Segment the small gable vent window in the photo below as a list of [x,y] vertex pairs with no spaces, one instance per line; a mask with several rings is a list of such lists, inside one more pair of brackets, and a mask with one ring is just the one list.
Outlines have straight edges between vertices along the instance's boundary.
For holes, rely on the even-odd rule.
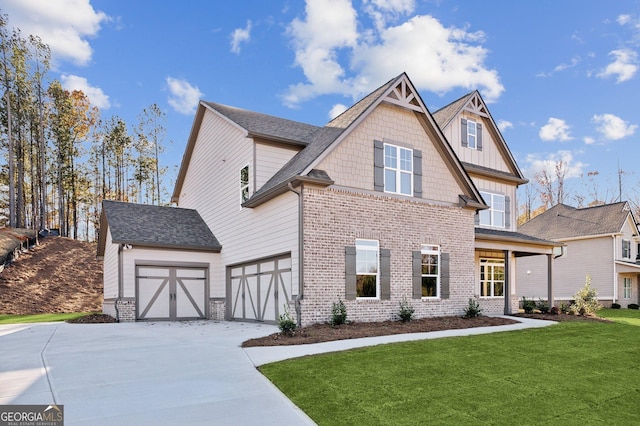
[[461,119],[461,140],[462,146],[481,151],[482,149],[482,125],[476,121],[465,119]]
[[241,203],[246,202],[249,198],[249,166],[247,165],[240,170],[240,187]]
[[631,257],[631,244],[630,240],[622,240],[622,257],[625,259],[630,259]]

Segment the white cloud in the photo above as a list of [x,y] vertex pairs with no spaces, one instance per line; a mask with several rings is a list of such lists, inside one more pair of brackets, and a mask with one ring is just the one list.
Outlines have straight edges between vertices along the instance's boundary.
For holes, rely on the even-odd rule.
[[552,117],[548,120],[547,124],[542,127],[539,132],[539,137],[544,141],[558,141],[563,142],[568,141],[573,139],[570,134],[569,127],[564,120]]
[[415,0],[364,0],[363,4],[365,12],[371,17],[378,31],[382,31],[389,21],[395,21],[402,16],[410,14],[415,10]]
[[338,103],[340,104],[335,104],[331,109],[328,115],[331,120],[343,113],[343,112],[347,110],[348,107],[343,104]]
[[573,155],[570,151],[562,150],[555,153],[547,154],[545,158],[539,154],[528,154],[525,160],[526,166],[524,174],[530,179],[534,179],[535,175],[546,169],[547,174],[552,180],[556,178],[556,173],[555,169],[558,162],[562,162],[566,167],[566,171],[565,178],[578,178],[582,176],[584,169],[589,165],[575,160]]
[[500,131],[503,132],[508,129],[514,127],[513,123],[509,122],[511,121],[503,120],[498,120],[497,125]]
[[194,113],[200,99],[202,98],[203,94],[198,88],[191,85],[188,81],[171,77],[167,77],[166,81],[169,88],[170,94],[168,101],[169,105],[174,108],[174,110],[185,115],[189,115]]
[[[480,31],[472,32],[454,27],[445,28],[438,20],[429,15],[416,16],[396,26],[365,28],[349,0],[307,0],[305,20],[295,19],[288,28],[288,34],[292,39],[296,54],[295,64],[303,70],[307,81],[290,86],[284,96],[285,104],[292,106],[324,94],[340,94],[355,97],[366,93],[389,79],[406,71],[418,89],[430,90],[442,94],[458,86],[471,90],[479,88],[486,102],[495,101],[504,90],[496,70],[488,69],[485,65],[488,50],[481,46],[486,34]],[[364,11],[376,10],[385,24],[390,17],[396,18],[413,10],[413,2],[396,1],[368,1]],[[343,64],[349,63],[349,69],[343,68]]]
[[2,13],[8,14],[11,27],[20,28],[24,37],[31,35],[38,35],[51,49],[52,57],[55,61],[64,60],[69,60],[78,65],[86,65],[90,62],[92,55],[92,49],[86,38],[94,36],[98,33],[102,22],[110,19],[104,12],[94,10],[89,0],[3,0]]
[[598,77],[605,78],[613,76],[617,76],[616,83],[620,83],[629,80],[634,76],[638,69],[637,53],[635,51],[628,49],[612,50],[609,55],[615,58],[614,62],[610,63],[603,71],[597,74]]
[[231,51],[234,53],[239,54],[241,49],[241,44],[250,41],[250,34],[252,27],[252,21],[248,19],[246,28],[242,29],[243,28],[238,28],[233,31],[231,35]]
[[584,140],[583,138],[585,144],[590,145],[595,144],[595,139],[593,137],[587,136],[588,137],[584,137]]
[[604,114],[600,115],[594,115],[591,121],[598,125],[596,129],[599,133],[603,135],[606,140],[618,140],[628,136],[633,135],[638,126],[629,124],[620,118],[612,114]]
[[90,85],[86,78],[74,75],[64,74],[61,77],[61,83],[63,88],[69,91],[80,90],[85,94],[93,106],[95,106],[103,110],[110,108],[111,104],[108,95],[105,94],[101,88]]

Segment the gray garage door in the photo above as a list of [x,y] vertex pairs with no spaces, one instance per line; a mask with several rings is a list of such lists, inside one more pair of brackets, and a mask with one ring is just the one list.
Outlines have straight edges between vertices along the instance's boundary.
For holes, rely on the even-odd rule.
[[279,316],[283,312],[285,303],[289,302],[291,295],[291,259],[289,254],[235,266],[228,269],[227,295],[227,308],[232,319],[276,322]]
[[136,270],[136,317],[140,320],[178,320],[201,319],[206,318],[206,304],[208,296],[207,268],[199,267],[155,266],[147,266],[137,265]]

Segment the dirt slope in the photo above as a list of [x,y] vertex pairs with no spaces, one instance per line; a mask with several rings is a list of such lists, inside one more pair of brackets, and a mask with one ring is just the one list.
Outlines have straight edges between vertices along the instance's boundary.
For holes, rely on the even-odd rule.
[[96,260],[96,245],[61,237],[49,237],[40,240],[40,245],[27,253],[23,254],[0,274],[0,314],[26,314],[41,313],[102,311],[102,261]]

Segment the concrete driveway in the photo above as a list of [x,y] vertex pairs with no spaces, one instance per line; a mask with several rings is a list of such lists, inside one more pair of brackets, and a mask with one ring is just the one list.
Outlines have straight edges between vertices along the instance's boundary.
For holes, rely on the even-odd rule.
[[230,322],[196,321],[108,324],[78,324],[56,323],[13,325],[0,325],[0,404],[64,404],[65,425],[194,425],[198,424],[243,425],[301,425],[314,423],[256,370],[252,361],[240,347],[242,341],[276,332],[278,327],[261,324]]

